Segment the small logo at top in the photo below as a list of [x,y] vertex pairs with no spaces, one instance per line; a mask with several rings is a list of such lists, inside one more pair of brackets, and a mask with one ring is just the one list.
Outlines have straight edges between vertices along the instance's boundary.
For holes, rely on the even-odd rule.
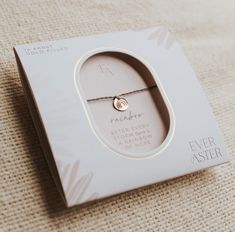
[[99,68],[101,73],[107,75],[113,75],[113,73],[109,67],[105,64],[99,64]]

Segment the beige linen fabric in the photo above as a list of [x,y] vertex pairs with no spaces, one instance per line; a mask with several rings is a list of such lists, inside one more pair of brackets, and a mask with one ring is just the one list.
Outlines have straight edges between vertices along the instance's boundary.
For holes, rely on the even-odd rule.
[[235,166],[234,161],[205,171],[189,175],[109,198],[90,205],[66,209],[51,177],[49,169],[43,155],[27,106],[17,70],[12,48],[16,44],[28,43],[45,40],[60,39],[91,34],[132,29],[136,30],[151,26],[163,25],[169,28],[181,44],[185,53],[192,65],[209,100],[223,134],[229,152],[234,158],[235,152],[235,5],[234,0],[180,0],[176,1],[168,0],[106,1],[50,0],[0,0],[0,7],[0,150],[0,231],[123,231],[235,231],[235,206]]

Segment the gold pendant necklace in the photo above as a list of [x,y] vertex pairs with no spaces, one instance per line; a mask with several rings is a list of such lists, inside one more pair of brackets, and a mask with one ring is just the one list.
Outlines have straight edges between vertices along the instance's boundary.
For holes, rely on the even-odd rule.
[[87,102],[92,102],[106,100],[113,100],[113,106],[116,110],[121,111],[126,111],[128,109],[129,105],[127,99],[123,97],[125,96],[139,92],[140,92],[152,89],[158,87],[155,85],[153,86],[152,86],[136,90],[120,94],[116,96],[110,96],[100,97],[89,99],[88,98]]

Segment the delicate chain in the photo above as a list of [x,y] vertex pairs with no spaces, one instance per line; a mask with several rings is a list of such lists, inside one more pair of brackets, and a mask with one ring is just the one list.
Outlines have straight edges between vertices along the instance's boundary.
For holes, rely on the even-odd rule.
[[110,96],[100,97],[86,100],[88,101],[86,102],[89,102],[101,100],[108,100],[113,99],[118,96],[120,97],[121,96],[129,95],[134,93],[141,92],[147,90],[153,89],[154,88],[158,86],[155,85],[141,89],[136,90],[125,93],[115,96]]

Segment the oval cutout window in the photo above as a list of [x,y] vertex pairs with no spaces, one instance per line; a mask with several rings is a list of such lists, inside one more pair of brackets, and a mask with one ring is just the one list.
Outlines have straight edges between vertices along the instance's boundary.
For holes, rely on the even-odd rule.
[[89,119],[96,134],[101,140],[113,150],[128,157],[137,158],[143,158],[152,155],[162,145],[168,134],[170,125],[170,120],[169,111],[160,90],[156,83],[150,70],[141,62],[132,56],[119,52],[102,52],[91,56],[82,63],[77,73],[76,79],[77,85],[87,109]]

